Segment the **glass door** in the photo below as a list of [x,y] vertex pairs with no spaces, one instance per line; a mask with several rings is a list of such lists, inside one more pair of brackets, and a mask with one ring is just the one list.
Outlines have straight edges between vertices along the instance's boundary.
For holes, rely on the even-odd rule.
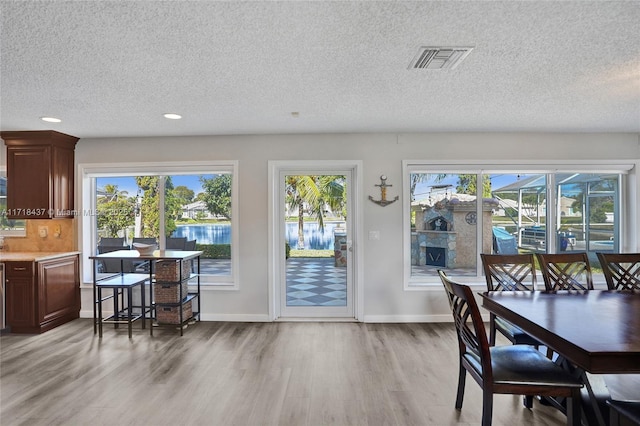
[[283,253],[280,289],[280,316],[308,318],[329,317],[341,317],[350,318],[354,316],[353,301],[353,269],[352,242],[349,209],[352,204],[350,187],[351,170],[325,170],[299,169],[280,172],[279,183],[281,195],[281,240],[284,248]]

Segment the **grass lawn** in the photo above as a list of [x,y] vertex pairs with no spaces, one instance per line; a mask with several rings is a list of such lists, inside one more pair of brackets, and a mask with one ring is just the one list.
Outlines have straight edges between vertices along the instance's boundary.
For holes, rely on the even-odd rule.
[[290,258],[330,258],[334,256],[334,250],[304,250],[290,249]]

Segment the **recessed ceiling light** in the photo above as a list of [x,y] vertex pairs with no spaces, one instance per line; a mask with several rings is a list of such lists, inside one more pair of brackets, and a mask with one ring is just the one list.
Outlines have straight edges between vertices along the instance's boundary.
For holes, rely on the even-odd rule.
[[53,117],[41,117],[41,120],[46,122],[55,123],[59,123],[63,120]]
[[170,119],[177,120],[182,118],[182,116],[178,114],[172,113],[165,113],[164,116],[165,118]]

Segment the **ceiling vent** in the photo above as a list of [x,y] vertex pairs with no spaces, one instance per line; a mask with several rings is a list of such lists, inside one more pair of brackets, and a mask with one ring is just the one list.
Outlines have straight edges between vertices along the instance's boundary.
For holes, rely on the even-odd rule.
[[435,70],[454,69],[473,49],[473,47],[421,47],[419,51],[410,64],[408,68],[411,69],[422,69]]

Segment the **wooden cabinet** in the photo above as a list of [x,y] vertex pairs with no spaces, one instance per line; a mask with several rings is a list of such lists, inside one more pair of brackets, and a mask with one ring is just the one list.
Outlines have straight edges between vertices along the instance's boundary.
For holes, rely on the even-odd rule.
[[10,131],[0,133],[7,147],[7,217],[14,219],[41,219],[74,217],[74,148],[79,138],[54,131]]
[[70,255],[52,259],[35,262],[18,261],[5,263],[7,324],[14,333],[41,333],[73,319],[79,318],[80,306],[79,269],[79,255]]
[[5,264],[6,316],[7,325],[16,330],[35,328],[36,308],[35,302],[36,296],[34,281],[34,262],[8,262]]

